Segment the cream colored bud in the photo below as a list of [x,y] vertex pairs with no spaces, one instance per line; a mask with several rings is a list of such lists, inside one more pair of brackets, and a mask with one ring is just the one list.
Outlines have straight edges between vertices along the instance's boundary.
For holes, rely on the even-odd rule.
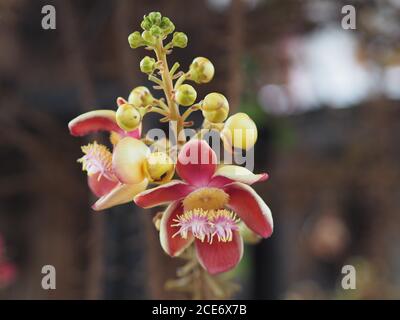
[[255,145],[258,135],[256,126],[254,122],[247,114],[243,113],[238,113],[229,117],[226,121],[224,127],[222,131],[223,138],[233,146],[233,147],[247,150],[251,148]]
[[116,113],[116,119],[118,126],[122,129],[126,131],[131,131],[139,127],[140,124],[142,119],[140,112],[133,105],[129,104],[123,104],[118,107],[118,109]]
[[132,104],[133,106],[137,108],[146,106],[152,104],[152,103],[154,99],[150,92],[147,88],[143,86],[139,86],[132,90],[128,98],[128,103]]

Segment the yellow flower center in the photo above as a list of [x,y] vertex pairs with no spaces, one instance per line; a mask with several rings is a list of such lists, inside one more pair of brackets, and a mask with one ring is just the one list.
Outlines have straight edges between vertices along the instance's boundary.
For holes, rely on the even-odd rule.
[[188,211],[199,208],[206,210],[219,209],[223,208],[227,204],[229,199],[229,195],[222,190],[218,188],[211,188],[205,187],[196,190],[189,194],[183,201],[184,211]]

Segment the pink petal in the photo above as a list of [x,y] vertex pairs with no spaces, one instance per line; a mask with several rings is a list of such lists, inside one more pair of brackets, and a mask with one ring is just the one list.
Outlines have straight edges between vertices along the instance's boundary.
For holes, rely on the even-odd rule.
[[270,209],[268,207],[260,196],[249,186],[239,182],[235,182],[224,187],[224,191],[229,195],[229,202],[227,206],[233,210],[251,230],[265,238],[269,237],[273,231],[273,221]]
[[193,139],[185,144],[179,154],[176,169],[178,174],[182,179],[195,186],[203,186],[207,185],[216,170],[217,162],[217,157],[215,153],[204,140]]
[[147,178],[141,182],[137,184],[133,184],[129,185],[125,184],[119,184],[107,194],[98,199],[92,206],[92,209],[97,211],[104,210],[117,205],[127,203],[133,200],[136,195],[146,189],[148,183]]
[[91,175],[87,177],[89,187],[95,196],[100,197],[110,192],[118,183],[119,182],[110,180],[103,176],[99,179],[98,180],[99,173]]
[[259,182],[264,181],[268,179],[268,173],[255,174],[248,170],[247,168],[235,165],[226,165],[219,167],[213,176],[208,186],[215,187],[222,187],[227,184],[234,182],[241,182],[250,185]]
[[83,136],[94,132],[101,131],[106,131],[110,132],[113,131],[123,136],[130,136],[137,139],[140,137],[141,131],[141,126],[137,129],[130,132],[126,132],[117,125],[115,115],[115,111],[111,110],[95,110],[83,114],[70,121],[68,125],[71,135],[76,136]]
[[127,104],[128,102],[127,100],[122,97],[118,97],[116,100],[117,105],[120,106],[124,104]]
[[198,259],[200,263],[207,272],[211,274],[215,274],[228,271],[236,266],[240,261],[242,257],[243,253],[243,241],[238,231],[234,231],[232,241],[226,242],[220,242],[214,237],[213,241],[211,244],[205,241],[203,242],[197,238],[195,241],[196,251]]
[[180,255],[193,241],[193,236],[189,234],[187,239],[183,239],[179,234],[174,237],[175,234],[180,228],[171,226],[176,223],[174,220],[179,215],[183,214],[183,207],[180,201],[175,201],[168,206],[161,219],[160,226],[160,242],[162,247],[167,254],[173,257]]
[[82,136],[93,132],[100,131],[114,131],[122,134],[122,131],[119,127],[116,122],[115,115],[115,111],[109,110],[95,110],[83,114],[70,121],[68,125],[71,134],[75,136]]
[[179,180],[172,180],[172,181],[154,188],[142,192],[136,196],[134,200],[137,205],[144,208],[149,208],[161,205],[184,198],[187,195],[195,189],[186,183]]

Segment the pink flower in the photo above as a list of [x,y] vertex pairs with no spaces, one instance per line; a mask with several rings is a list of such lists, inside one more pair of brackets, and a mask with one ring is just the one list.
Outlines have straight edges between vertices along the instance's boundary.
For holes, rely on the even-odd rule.
[[[133,182],[119,179],[122,175],[117,173],[121,171],[125,172],[125,162],[124,161],[127,147],[121,148],[119,154],[123,153],[123,157],[119,156],[118,163],[116,165],[113,160],[115,152],[111,153],[105,146],[95,143],[81,147],[85,155],[77,161],[83,164],[83,169],[87,171],[88,175],[88,185],[92,192],[99,198],[91,207],[95,210],[103,210],[119,204],[130,202],[138,192],[145,190],[148,184],[147,180],[137,181]],[[141,125],[138,129],[128,132],[122,130],[118,125],[116,121],[116,112],[112,110],[95,110],[83,114],[70,121],[68,125],[71,135],[76,136],[82,136],[99,131],[106,131],[111,133],[111,138],[119,141],[124,140],[128,141],[124,145],[132,145],[131,141],[133,140],[140,139],[141,131]],[[123,98],[117,98],[117,105],[128,103]],[[147,152],[147,147],[141,146],[143,153]],[[137,144],[142,142],[137,140]],[[118,165],[124,162],[124,165]]]
[[199,262],[209,273],[214,274],[227,271],[237,265],[241,259],[243,251],[243,241],[238,228],[239,218],[254,232],[265,238],[269,237],[273,230],[273,222],[270,210],[261,197],[249,186],[253,183],[266,180],[267,174],[254,174],[245,168],[233,165],[228,165],[217,167],[217,158],[215,153],[204,140],[192,140],[184,145],[178,156],[176,169],[178,174],[184,181],[174,180],[158,187],[141,192],[134,199],[136,204],[144,208],[148,208],[165,204],[169,204],[162,217],[160,225],[160,241],[165,252],[171,256],[177,256],[181,253],[194,241],[197,255]]

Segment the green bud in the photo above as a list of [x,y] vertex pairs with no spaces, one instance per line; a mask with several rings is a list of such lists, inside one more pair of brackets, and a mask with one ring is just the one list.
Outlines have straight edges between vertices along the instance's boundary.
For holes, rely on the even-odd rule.
[[152,103],[154,99],[150,92],[147,88],[143,86],[139,86],[132,90],[128,98],[128,103],[133,105],[135,108],[144,107]]
[[149,43],[152,44],[154,44],[156,39],[151,33],[150,31],[145,30],[144,32],[143,30],[141,37],[142,35],[143,40],[144,40]]
[[192,105],[195,101],[197,97],[197,93],[195,89],[192,86],[187,84],[182,84],[184,85],[179,86],[175,94],[175,99],[177,103],[183,106],[188,106]]
[[160,12],[152,12],[147,16],[150,21],[154,27],[154,25],[158,26],[160,25],[162,16]]
[[150,29],[152,25],[151,21],[145,16],[144,15],[144,20],[142,21],[141,26],[143,30],[150,30]]
[[145,73],[149,74],[153,72],[155,68],[155,63],[156,63],[155,59],[148,56],[147,56],[143,58],[140,63],[140,70],[144,73]]
[[129,35],[128,40],[130,47],[134,49],[139,47],[145,45],[144,41],[142,37],[138,31],[135,31]]
[[175,32],[173,36],[172,43],[174,47],[185,48],[187,45],[188,39],[185,33],[181,32]]
[[153,25],[150,30],[150,34],[155,37],[157,37],[161,36],[162,32],[160,27],[159,26]]
[[189,73],[190,75],[188,79],[193,81],[199,84],[206,83],[207,83],[212,80],[215,70],[213,65],[210,61],[209,59],[202,57],[198,57],[193,60],[193,61],[189,68]]
[[162,29],[164,35],[167,35],[171,33],[175,30],[175,26],[174,25],[168,17],[163,17],[160,24],[160,28]]

